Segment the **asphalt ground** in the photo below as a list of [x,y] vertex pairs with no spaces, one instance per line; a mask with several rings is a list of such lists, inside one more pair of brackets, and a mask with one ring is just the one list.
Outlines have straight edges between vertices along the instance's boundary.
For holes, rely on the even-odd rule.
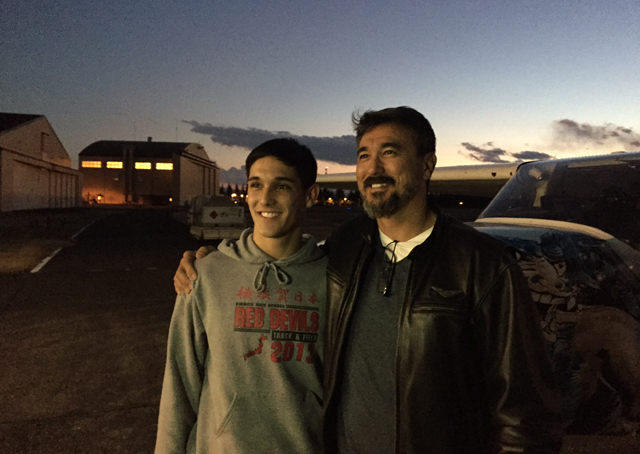
[[167,212],[148,210],[130,210],[112,214],[93,223],[78,236],[73,246],[64,248],[38,273],[0,274],[0,365],[0,451],[8,453],[143,453],[152,452],[165,353],[167,331],[175,297],[172,284],[173,272],[184,250],[193,248],[198,245],[189,235],[187,227],[172,218]]
[[[0,221],[0,251],[5,251],[4,261],[26,246],[36,243],[38,261],[53,250],[42,239],[64,242],[63,249],[37,273],[29,273],[31,263],[20,271],[0,271],[0,453],[148,453],[153,451],[168,329],[175,297],[171,278],[183,251],[203,244],[191,238],[185,225],[177,220],[185,214],[158,209],[63,210],[55,213],[32,212],[1,216]],[[563,454],[639,453],[640,447],[635,436],[617,437],[567,437]],[[342,220],[356,214],[358,209],[320,208],[311,210],[307,229],[321,240]],[[83,228],[82,232],[71,241],[71,236]]]

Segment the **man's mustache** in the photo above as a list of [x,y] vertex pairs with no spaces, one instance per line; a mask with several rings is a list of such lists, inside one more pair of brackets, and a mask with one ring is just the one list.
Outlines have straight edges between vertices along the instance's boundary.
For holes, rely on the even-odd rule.
[[365,188],[370,186],[374,184],[385,184],[395,185],[396,181],[392,177],[380,175],[372,175],[364,180],[363,184]]

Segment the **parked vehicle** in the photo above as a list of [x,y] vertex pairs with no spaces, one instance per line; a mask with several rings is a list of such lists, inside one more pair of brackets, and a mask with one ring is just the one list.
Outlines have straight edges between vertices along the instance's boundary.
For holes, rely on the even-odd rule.
[[238,239],[245,226],[245,218],[244,207],[233,202],[230,198],[223,196],[216,196],[200,195],[192,198],[189,213],[189,222],[191,235],[197,239],[208,240],[233,239]]
[[521,166],[472,226],[503,241],[513,253],[527,278],[535,302],[538,307],[555,374],[561,389],[566,432],[576,434],[603,433],[627,433],[638,429],[640,421],[640,153],[624,153],[597,157],[555,160],[527,163]]

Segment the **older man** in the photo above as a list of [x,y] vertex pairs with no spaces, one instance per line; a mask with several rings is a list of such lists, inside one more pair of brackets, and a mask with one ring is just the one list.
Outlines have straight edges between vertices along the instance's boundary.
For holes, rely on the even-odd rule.
[[353,120],[357,135],[357,180],[367,214],[342,225],[328,241],[328,309],[325,344],[325,447],[328,452],[432,452],[436,453],[559,452],[561,443],[555,386],[530,293],[519,268],[500,243],[445,215],[427,198],[428,184],[436,163],[435,136],[429,122],[418,112],[405,106],[367,113]]

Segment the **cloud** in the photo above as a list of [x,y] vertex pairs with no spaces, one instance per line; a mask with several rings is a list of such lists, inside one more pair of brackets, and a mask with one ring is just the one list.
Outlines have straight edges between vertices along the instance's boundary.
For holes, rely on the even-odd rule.
[[270,131],[254,128],[243,128],[219,126],[214,126],[208,123],[200,123],[196,121],[182,120],[192,126],[191,132],[208,135],[214,143],[227,146],[237,146],[250,150],[262,143],[271,139],[289,137],[296,139],[311,149],[316,159],[334,162],[341,164],[352,165],[356,163],[356,151],[355,136],[349,135],[330,137],[300,136],[292,134],[286,131]]
[[458,152],[468,158],[479,162],[488,163],[499,163],[510,162],[501,158],[509,155],[509,153],[502,149],[494,147],[492,141],[482,146],[476,146],[467,142],[460,144],[467,149],[468,153],[460,151]]
[[640,134],[636,133],[630,128],[620,126],[610,123],[606,123],[601,126],[592,125],[587,123],[579,123],[573,120],[567,119],[557,120],[552,123],[555,141],[570,145],[576,144],[584,147],[589,145],[600,146],[620,146],[626,151],[630,151],[640,148]]
[[468,152],[459,151],[458,153],[468,158],[479,162],[488,163],[502,163],[518,161],[539,160],[552,159],[555,157],[545,153],[534,151],[524,151],[512,153],[500,148],[495,147],[491,141],[481,146],[477,146],[467,142],[461,144]]
[[521,152],[511,153],[511,155],[518,160],[526,161],[535,160],[543,160],[552,159],[555,157],[546,153],[534,151],[523,151]]
[[221,183],[226,184],[243,185],[247,183],[247,178],[245,166],[244,165],[239,168],[233,167],[227,170],[223,169],[220,169],[220,179]]

